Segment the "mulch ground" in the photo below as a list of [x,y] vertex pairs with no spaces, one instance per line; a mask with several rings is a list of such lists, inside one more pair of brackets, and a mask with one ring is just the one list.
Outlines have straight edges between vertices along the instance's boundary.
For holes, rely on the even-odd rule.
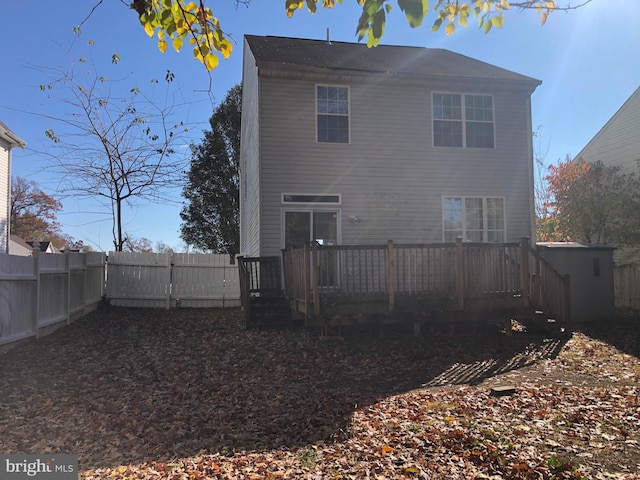
[[[521,479],[640,478],[640,315],[621,314],[607,322],[583,326],[568,341],[515,332],[510,337],[490,326],[470,332],[428,331],[420,339],[402,328],[378,330],[355,329],[342,332],[343,339],[322,340],[317,330],[246,330],[239,326],[239,311],[118,309],[106,307],[46,337],[25,343],[0,356],[0,453],[77,453],[82,479],[268,479],[273,478],[340,479],[391,478],[454,479],[489,478]],[[492,387],[515,386],[509,395],[492,395]]]

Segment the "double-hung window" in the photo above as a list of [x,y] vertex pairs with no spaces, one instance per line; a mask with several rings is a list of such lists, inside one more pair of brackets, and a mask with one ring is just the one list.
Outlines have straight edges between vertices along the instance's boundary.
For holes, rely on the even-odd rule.
[[505,242],[505,213],[504,198],[500,197],[444,197],[443,202],[443,229],[445,242],[455,242],[459,236],[466,242]]
[[493,97],[489,95],[455,94],[448,93],[433,93],[432,111],[433,115],[433,144],[437,147],[494,148],[494,120]]
[[317,116],[317,142],[340,143],[349,143],[349,87],[339,86],[318,85],[316,94]]

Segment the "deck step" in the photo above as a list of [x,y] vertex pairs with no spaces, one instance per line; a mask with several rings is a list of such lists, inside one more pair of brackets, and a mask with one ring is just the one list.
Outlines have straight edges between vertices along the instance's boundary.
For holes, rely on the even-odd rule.
[[255,297],[251,299],[250,312],[250,317],[247,323],[247,327],[283,327],[291,324],[292,320],[291,310],[284,296],[276,297]]
[[534,334],[550,335],[555,337],[564,335],[564,327],[552,317],[539,310],[533,310],[531,309],[518,316],[517,321],[526,327],[527,331]]

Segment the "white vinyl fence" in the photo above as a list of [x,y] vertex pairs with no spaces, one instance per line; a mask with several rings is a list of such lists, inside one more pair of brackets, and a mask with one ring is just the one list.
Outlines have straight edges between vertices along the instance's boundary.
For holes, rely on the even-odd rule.
[[43,334],[45,328],[60,324],[67,324],[94,309],[102,299],[105,286],[105,254],[98,252],[54,254],[41,254],[37,249],[31,256],[0,255],[0,346],[26,338]]
[[617,308],[628,308],[640,310],[640,264],[627,264],[614,267],[614,280],[615,304]]
[[107,285],[106,298],[113,306],[164,308],[181,307],[212,308],[240,306],[239,276],[237,265],[231,263],[229,255],[218,254],[154,253],[109,252],[107,266]]

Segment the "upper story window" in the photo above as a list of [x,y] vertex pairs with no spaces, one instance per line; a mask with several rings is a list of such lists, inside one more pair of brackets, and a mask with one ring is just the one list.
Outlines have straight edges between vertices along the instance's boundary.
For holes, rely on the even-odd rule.
[[461,237],[465,242],[505,242],[505,213],[504,198],[500,197],[444,197],[443,203],[444,242],[455,242],[457,237]]
[[342,143],[349,143],[349,91],[348,87],[317,85],[317,142]]
[[439,147],[494,148],[494,122],[493,97],[489,95],[480,95],[440,93],[433,93],[433,138],[434,146]]

